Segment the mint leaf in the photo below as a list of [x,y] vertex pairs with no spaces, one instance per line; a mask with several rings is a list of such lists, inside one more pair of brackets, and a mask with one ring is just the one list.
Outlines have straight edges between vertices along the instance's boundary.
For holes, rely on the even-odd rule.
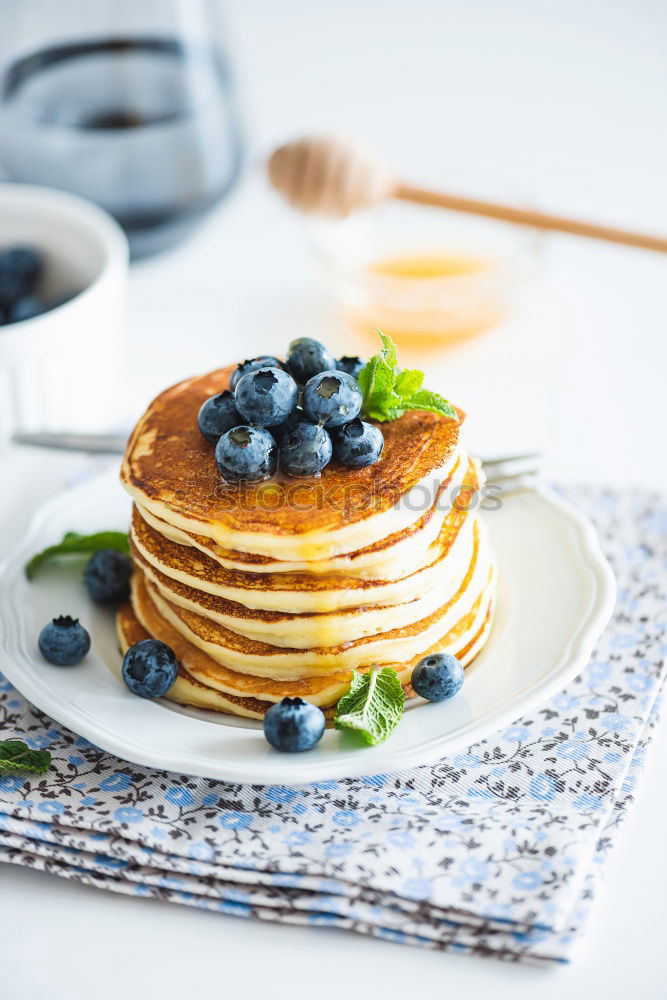
[[397,376],[394,387],[397,394],[403,399],[407,399],[419,390],[420,390],[424,380],[424,373],[418,370],[404,370]]
[[408,369],[401,371],[398,366],[398,361],[396,348],[391,338],[378,329],[377,332],[381,340],[382,346],[379,352],[370,359],[359,374],[358,379],[363,395],[362,411],[364,416],[381,422],[399,419],[407,410],[423,410],[440,414],[449,418],[459,420],[453,405],[438,394],[422,389],[424,374],[418,370]]
[[38,774],[43,774],[49,770],[52,758],[50,752],[46,750],[34,750],[29,748],[26,743],[20,740],[0,741],[0,770],[10,770]]
[[365,673],[353,672],[350,691],[339,700],[334,721],[335,728],[340,730],[349,729],[357,732],[366,743],[374,746],[385,740],[397,726],[403,714],[405,697],[401,683],[396,672],[390,667],[379,668],[375,667]]
[[422,389],[414,393],[405,403],[406,410],[411,410],[415,409],[438,413],[451,418],[458,420],[458,416],[453,406],[439,394]]
[[383,346],[380,353],[384,361],[392,368],[396,368],[398,362],[396,346],[388,335],[385,335],[378,327],[377,332],[380,337]]
[[39,568],[45,563],[53,558],[65,555],[90,555],[99,550],[109,548],[125,553],[129,553],[129,542],[127,533],[116,531],[103,531],[89,535],[84,535],[74,532],[67,532],[59,544],[50,546],[33,556],[25,567],[25,572],[28,579],[32,580]]

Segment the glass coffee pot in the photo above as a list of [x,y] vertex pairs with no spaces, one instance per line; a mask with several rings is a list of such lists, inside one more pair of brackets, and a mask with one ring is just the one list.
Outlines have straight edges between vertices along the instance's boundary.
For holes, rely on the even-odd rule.
[[0,21],[0,178],[61,188],[91,199],[109,211],[126,231],[134,257],[153,253],[179,242],[231,188],[239,173],[241,146],[238,112],[226,53],[218,1],[209,0],[1,0]]

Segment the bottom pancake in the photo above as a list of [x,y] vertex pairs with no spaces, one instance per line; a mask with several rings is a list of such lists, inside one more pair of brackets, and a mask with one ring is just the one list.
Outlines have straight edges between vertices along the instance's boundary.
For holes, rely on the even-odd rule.
[[270,703],[280,702],[284,697],[301,697],[321,707],[335,704],[349,688],[352,670],[343,670],[325,677],[309,677],[292,681],[286,681],[236,672],[219,663],[177,631],[156,606],[152,598],[143,573],[136,567],[132,577],[131,602],[136,618],[148,633],[171,647],[180,662],[191,677],[206,686],[241,699],[248,698]]
[[[254,698],[239,698],[205,686],[189,675],[180,663],[176,680],[164,697],[178,704],[228,714],[261,720],[271,704]],[[129,647],[140,641],[151,637],[138,620],[130,604],[126,603],[117,611],[116,624],[120,650],[124,654]]]
[[[156,628],[147,629],[137,616],[131,604],[127,602],[117,613],[117,628],[120,647],[122,652],[135,643],[149,637],[158,638],[170,645],[179,659],[179,673],[177,679],[165,696],[169,700],[179,704],[232,715],[261,720],[271,704],[280,699],[276,691],[272,692],[273,697],[265,699],[238,695],[217,686],[220,666],[174,631],[167,622],[160,622],[159,618],[151,618],[150,624]],[[391,664],[400,676],[407,697],[415,697],[409,682],[412,671],[421,656],[445,651],[454,653],[465,667],[470,664],[485,645],[492,624],[495,599],[495,579],[493,574],[487,587],[476,603],[475,608],[440,642],[405,664]],[[206,672],[198,674],[212,680],[211,684],[204,683],[185,668],[183,660],[187,665],[199,664]],[[328,718],[333,718],[339,694],[327,704],[320,700],[320,706]],[[305,699],[312,702],[314,698],[304,692]],[[346,678],[345,691],[350,684]],[[264,685],[264,680],[259,678],[260,683]]]

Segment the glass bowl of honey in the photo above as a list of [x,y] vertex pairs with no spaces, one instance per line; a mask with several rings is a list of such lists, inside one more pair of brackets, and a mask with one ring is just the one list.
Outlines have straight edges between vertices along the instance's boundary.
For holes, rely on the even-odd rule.
[[[328,289],[346,326],[366,337],[379,327],[400,345],[428,349],[455,343],[489,330],[507,318],[516,305],[524,283],[535,271],[543,236],[539,231],[491,219],[390,199],[368,211],[360,212],[340,221],[319,220],[312,225],[312,238]],[[442,190],[526,205],[526,199],[491,180],[475,178],[471,172],[456,172],[443,172],[437,183]]]

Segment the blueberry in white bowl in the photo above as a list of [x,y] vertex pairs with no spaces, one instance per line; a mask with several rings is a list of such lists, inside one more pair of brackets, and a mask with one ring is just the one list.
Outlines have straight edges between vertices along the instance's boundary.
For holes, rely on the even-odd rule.
[[234,427],[244,423],[236,407],[235,396],[229,389],[224,391],[208,398],[201,406],[198,415],[198,428],[205,439],[214,445],[218,441],[222,434]]
[[349,423],[334,429],[332,433],[333,452],[335,457],[345,466],[352,469],[361,469],[376,463],[381,457],[384,446],[384,438],[379,428],[358,418]]
[[321,739],[325,729],[325,717],[320,708],[305,701],[299,697],[294,698],[284,697],[282,701],[270,707],[264,717],[263,728],[266,739],[274,749],[283,752],[302,752],[312,749]]
[[44,268],[43,256],[36,249],[26,246],[14,246],[0,252],[0,305],[8,312],[24,297],[32,295],[42,275]]
[[293,340],[289,345],[286,366],[290,372],[299,384],[303,385],[311,378],[321,372],[337,368],[335,358],[330,350],[320,342],[311,338],[304,337]]
[[461,663],[454,655],[446,653],[438,653],[429,655],[421,659],[414,669],[411,680],[412,687],[417,695],[429,701],[440,702],[451,698],[458,693],[464,683],[464,669]]
[[62,615],[49,622],[41,631],[38,641],[40,652],[49,663],[60,666],[69,666],[77,664],[82,661],[89,651],[91,643],[89,634],[78,620],[68,615]]
[[117,603],[129,597],[129,587],[132,568],[131,560],[126,554],[113,549],[101,549],[93,554],[89,560],[84,571],[84,583],[90,597],[95,603],[104,604]]
[[311,423],[307,421],[299,421],[283,435],[279,445],[279,457],[281,470],[292,477],[306,477],[318,474],[330,461],[332,454],[332,443],[329,434],[321,425]]
[[298,386],[290,374],[277,367],[264,367],[241,376],[235,390],[235,404],[245,422],[268,428],[282,424],[297,406],[299,393]]
[[360,413],[363,400],[362,392],[358,382],[351,376],[338,370],[330,370],[319,374],[309,380],[303,390],[303,408],[308,418],[314,422],[321,422],[329,428],[333,428],[354,420]]
[[275,356],[262,355],[252,359],[247,359],[238,365],[232,374],[230,380],[230,388],[234,390],[240,378],[252,371],[255,371],[265,367],[282,367],[281,361]]
[[30,295],[17,299],[13,305],[6,310],[6,323],[12,323],[21,322],[38,316],[45,312],[49,307],[41,300],[34,295]]
[[146,698],[158,698],[163,696],[175,682],[179,667],[178,661],[172,649],[166,643],[150,638],[138,642],[131,646],[125,654],[122,666],[122,675],[126,685],[136,695]]
[[236,482],[246,481],[253,482],[262,480],[274,475],[278,462],[278,448],[272,435],[266,429],[243,425],[239,425],[221,436],[215,448],[215,458],[219,471],[224,478]]

